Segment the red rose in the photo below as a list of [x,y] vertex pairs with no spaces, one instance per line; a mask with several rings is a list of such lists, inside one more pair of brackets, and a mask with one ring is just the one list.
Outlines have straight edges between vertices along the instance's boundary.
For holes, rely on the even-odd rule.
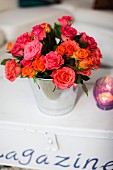
[[76,78],[76,74],[75,74],[74,70],[68,67],[64,67],[59,69],[55,71],[54,70],[51,76],[53,78],[53,82],[56,86],[58,88],[62,90],[64,90],[71,87],[74,83]]
[[88,43],[86,48],[90,50],[92,50],[96,48],[97,47],[97,43],[94,38],[89,36],[84,32],[83,32],[79,35],[81,35],[80,41],[85,42],[87,42]]
[[20,75],[21,69],[19,65],[17,64],[15,60],[8,60],[5,65],[5,73],[6,77],[9,81],[13,82],[16,78],[17,77]]
[[62,26],[71,25],[72,21],[72,16],[63,16],[62,18],[58,18],[58,20]]
[[78,71],[78,74],[84,75],[89,77],[91,74],[91,68],[81,71]]
[[100,49],[97,47],[93,52],[92,50],[91,56],[90,56],[92,60],[93,65],[92,66],[93,69],[99,69],[101,65],[101,60],[99,60],[103,57],[102,56]]
[[23,55],[23,51],[20,45],[21,44],[15,43],[11,51],[12,55],[16,57],[17,56],[18,56],[22,57]]
[[32,66],[32,61],[31,60],[27,60],[23,59],[20,63],[21,65],[25,67],[25,66],[30,65],[28,66]]
[[46,36],[46,31],[45,27],[41,26],[41,24],[34,26],[32,30],[31,35],[35,36],[38,40],[43,40]]
[[67,40],[71,40],[76,36],[77,32],[78,31],[74,28],[70,26],[62,26],[61,29],[61,37],[63,41]]
[[21,35],[16,39],[16,43],[17,43],[22,47],[20,48],[24,48],[24,47],[26,43],[31,41],[31,39],[28,33],[29,32],[25,32],[25,33]]

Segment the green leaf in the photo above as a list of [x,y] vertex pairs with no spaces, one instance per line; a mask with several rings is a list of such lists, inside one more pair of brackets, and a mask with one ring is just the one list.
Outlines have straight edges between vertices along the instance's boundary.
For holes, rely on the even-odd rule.
[[53,90],[53,93],[56,89],[56,85]]
[[14,58],[20,61],[24,60],[23,59],[23,57],[17,56]]
[[61,38],[61,31],[60,30],[61,26],[55,23],[54,24],[54,30],[57,37]]
[[70,57],[70,64],[71,66],[75,66],[75,58],[71,57],[73,58]]
[[76,83],[79,84],[81,83],[82,79],[81,80],[81,75],[78,75],[77,78]]
[[5,65],[8,60],[12,60],[10,59],[4,59],[1,63],[1,65]]
[[79,43],[79,42],[81,35],[76,35],[74,38],[75,41]]
[[83,91],[85,92],[88,97],[88,90],[85,84],[83,82],[82,87]]
[[87,42],[79,42],[80,47],[82,48],[86,48],[88,44]]
[[34,83],[36,83],[36,77],[33,77]]
[[8,53],[11,53],[11,51],[9,50],[5,51]]
[[40,87],[37,81],[37,78],[35,77],[33,78],[34,82],[34,84],[35,82],[40,90]]
[[88,81],[90,78],[88,76],[82,75],[81,74],[81,78],[85,81]]

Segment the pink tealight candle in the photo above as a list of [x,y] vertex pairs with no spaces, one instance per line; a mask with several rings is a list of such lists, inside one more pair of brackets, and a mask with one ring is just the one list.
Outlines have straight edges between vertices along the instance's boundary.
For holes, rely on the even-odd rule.
[[113,108],[113,78],[109,77],[103,77],[97,80],[95,85],[94,86],[93,92],[95,100],[96,100],[97,104],[98,107],[105,110],[108,110]]
[[102,92],[104,93],[100,93],[98,97],[99,97],[99,99],[102,103],[106,103],[111,102],[113,101],[113,95],[109,92]]

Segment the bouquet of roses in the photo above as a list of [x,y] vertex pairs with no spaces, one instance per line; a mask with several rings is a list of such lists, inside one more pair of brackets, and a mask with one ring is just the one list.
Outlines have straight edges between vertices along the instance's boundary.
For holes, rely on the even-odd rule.
[[26,32],[21,35],[16,39],[15,43],[9,42],[7,46],[7,51],[12,54],[12,58],[3,60],[1,64],[5,64],[5,70],[6,78],[12,82],[18,77],[20,76],[21,78],[25,77],[29,78],[33,78],[35,83],[37,78],[52,79],[54,84],[56,88],[63,90],[71,87],[74,83],[78,84],[82,84],[83,89],[87,94],[88,90],[83,82],[89,80],[89,76],[91,75],[92,70],[100,68],[102,55],[100,51],[94,38],[89,36],[84,32],[79,33],[76,29],[72,27],[72,16],[63,16],[60,18],[58,18],[59,23],[54,23],[54,29],[50,24],[46,23],[42,23],[34,26],[30,33]]

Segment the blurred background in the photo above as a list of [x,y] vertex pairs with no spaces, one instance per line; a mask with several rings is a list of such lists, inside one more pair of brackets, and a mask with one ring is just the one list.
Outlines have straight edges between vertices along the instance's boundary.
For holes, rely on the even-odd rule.
[[69,15],[73,16],[73,24],[72,26],[76,28],[79,32],[85,32],[90,36],[94,37],[98,44],[102,52],[103,56],[102,64],[106,66],[113,67],[113,53],[112,49],[113,45],[113,0],[0,0],[0,51],[4,45],[9,41],[13,41],[21,34],[27,31],[31,31],[32,27],[37,24],[45,22],[47,22],[53,25],[55,21],[56,22],[57,22],[57,18],[61,17],[64,15]]

